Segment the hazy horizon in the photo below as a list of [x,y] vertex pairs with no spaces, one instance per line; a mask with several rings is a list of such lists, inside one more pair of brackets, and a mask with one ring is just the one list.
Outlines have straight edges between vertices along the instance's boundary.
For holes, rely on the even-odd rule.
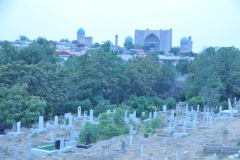
[[150,0],[144,3],[135,0],[131,1],[124,0],[120,1],[102,0],[103,1],[85,0],[75,0],[63,1],[51,0],[52,1],[43,0],[39,1],[35,0],[0,0],[0,40],[7,40],[12,41],[18,39],[19,35],[24,35],[31,39],[35,39],[38,37],[44,37],[50,40],[58,41],[62,38],[72,40],[76,40],[77,36],[77,30],[82,27],[85,31],[85,36],[92,36],[94,42],[102,43],[102,41],[110,40],[114,43],[116,33],[119,38],[119,45],[122,46],[126,37],[130,36],[134,39],[135,28],[144,30],[148,28],[151,30],[168,29],[172,28],[172,46],[180,46],[180,38],[191,36],[193,43],[193,52],[200,52],[203,47],[216,46],[234,46],[240,49],[240,1],[236,0],[214,0],[208,1],[204,0],[194,0],[190,1],[186,0]]

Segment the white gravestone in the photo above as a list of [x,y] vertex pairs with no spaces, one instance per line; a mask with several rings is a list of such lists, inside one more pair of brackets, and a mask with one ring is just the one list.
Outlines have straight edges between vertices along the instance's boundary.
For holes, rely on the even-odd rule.
[[90,110],[90,121],[93,121],[93,110]]
[[127,118],[128,111],[125,111],[124,121],[125,120],[126,122]]
[[141,157],[145,156],[144,155],[144,148],[142,144],[141,146]]
[[44,129],[43,122],[43,116],[40,116],[39,119],[39,127],[40,131],[42,129]]
[[78,110],[78,118],[82,117],[81,116],[81,107],[79,105]]
[[58,116],[55,116],[54,119],[54,126],[58,126]]
[[88,117],[87,116],[87,111],[84,111],[84,118]]
[[17,122],[17,133],[21,133],[21,129],[20,131],[21,125],[21,121]]

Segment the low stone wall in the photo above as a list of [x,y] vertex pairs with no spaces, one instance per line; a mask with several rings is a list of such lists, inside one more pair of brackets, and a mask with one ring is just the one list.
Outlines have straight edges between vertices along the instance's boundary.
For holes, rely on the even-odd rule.
[[203,156],[205,156],[212,155],[216,153],[216,154],[227,155],[237,154],[240,150],[240,147],[234,147],[224,146],[220,144],[204,144],[203,147]]

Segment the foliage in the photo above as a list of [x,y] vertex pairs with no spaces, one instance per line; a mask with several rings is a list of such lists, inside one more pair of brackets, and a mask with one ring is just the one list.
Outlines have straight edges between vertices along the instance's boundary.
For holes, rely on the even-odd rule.
[[169,53],[173,53],[174,55],[178,55],[180,52],[180,48],[178,47],[171,47],[169,51]]
[[134,48],[134,44],[130,41],[128,41],[123,44],[126,49],[127,47],[127,50],[133,49]]
[[135,46],[134,44],[134,49],[142,49],[142,46],[140,44],[136,44]]
[[100,44],[97,42],[93,44],[92,47],[92,48],[96,48],[100,47]]
[[192,107],[197,108],[197,104],[198,106],[199,104],[200,108],[204,108],[202,107],[206,104],[205,103],[204,97],[196,96],[197,97],[193,97],[188,100],[187,99],[189,106],[194,106]]
[[100,46],[103,51],[106,52],[110,52],[110,46],[112,46],[112,42],[108,40],[107,41],[103,41],[103,45],[102,43],[101,46]]
[[78,40],[72,40],[72,42],[70,43],[75,44],[79,44]]
[[176,100],[174,98],[168,97],[169,98],[165,99],[165,102],[169,110],[170,109],[174,109],[176,105]]
[[87,123],[79,136],[80,142],[85,142],[85,137],[86,133],[90,133],[91,135],[91,142],[95,143],[96,142],[101,140],[105,140],[113,137],[128,133],[128,129],[124,122],[124,121],[122,118],[123,114],[123,110],[119,109],[117,109],[116,112],[116,114],[111,113],[107,114],[108,113],[102,113],[100,117],[100,124],[98,125]]
[[143,45],[142,48],[144,51],[145,52],[149,52],[150,48],[149,45]]
[[188,73],[188,62],[189,64],[188,60],[179,60],[178,64],[176,65],[176,69],[183,75],[189,74]]
[[144,135],[145,138],[148,138],[149,136],[149,134],[145,132]]
[[14,85],[13,86],[9,88],[3,87],[0,88],[0,111],[1,109],[0,118],[0,123],[5,124],[12,124],[17,122],[20,121],[23,123],[28,123],[26,124],[30,125],[31,121],[34,121],[38,119],[38,117],[44,114],[44,110],[46,106],[46,101],[40,100],[40,98],[35,96],[29,96],[26,90],[26,86]]

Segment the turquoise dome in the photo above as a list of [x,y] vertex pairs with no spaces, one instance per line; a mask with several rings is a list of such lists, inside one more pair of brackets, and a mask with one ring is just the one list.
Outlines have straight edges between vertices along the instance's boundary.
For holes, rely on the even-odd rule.
[[125,39],[125,42],[132,42],[133,44],[133,40],[131,36],[127,36]]
[[81,28],[80,27],[77,31],[77,34],[85,34],[85,31]]
[[184,37],[180,40],[180,44],[188,44],[189,43],[189,39],[185,37]]

